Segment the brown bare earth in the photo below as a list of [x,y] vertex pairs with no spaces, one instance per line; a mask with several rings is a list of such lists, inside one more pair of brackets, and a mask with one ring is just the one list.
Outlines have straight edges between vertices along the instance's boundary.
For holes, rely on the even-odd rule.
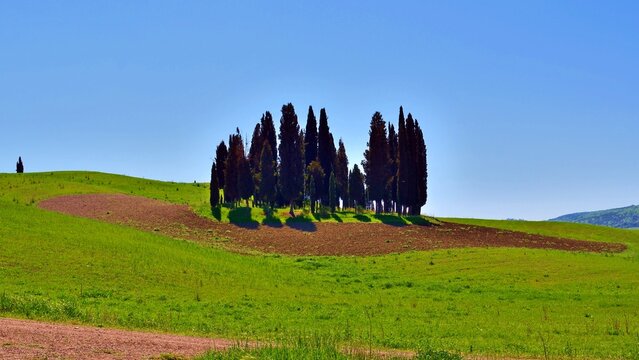
[[[189,207],[141,197],[118,194],[89,194],[58,197],[42,201],[39,207],[50,210],[125,225],[174,237],[208,243],[222,243],[227,247],[237,250],[255,249],[263,252],[296,255],[375,255],[409,251],[467,247],[514,247],[555,249],[571,251],[606,252],[620,252],[626,249],[625,244],[584,241],[530,234],[477,226],[449,223],[401,226],[373,223],[291,223],[279,225],[235,224],[222,223],[197,216]],[[222,238],[229,242],[220,242]]]
[[234,345],[234,341],[223,339],[214,339],[149,333],[82,326],[43,323],[34,321],[0,318],[0,358],[5,360],[32,359],[140,359],[160,358],[164,354],[170,354],[179,357],[192,357],[203,353],[209,350],[224,350]]

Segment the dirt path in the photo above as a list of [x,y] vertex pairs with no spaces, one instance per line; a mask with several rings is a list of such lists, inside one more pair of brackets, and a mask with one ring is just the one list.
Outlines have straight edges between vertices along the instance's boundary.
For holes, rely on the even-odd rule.
[[233,341],[224,339],[213,339],[141,332],[99,328],[93,327],[44,323],[35,321],[0,318],[0,358],[5,360],[40,359],[144,359],[158,357],[162,354],[171,354],[184,357],[191,357],[205,352],[211,349],[223,350],[235,344]]
[[265,252],[295,255],[375,255],[417,250],[469,247],[513,247],[557,249],[571,251],[606,252],[620,252],[626,249],[625,244],[583,241],[530,234],[477,226],[448,223],[427,226],[417,225],[398,226],[383,224],[349,223],[294,223],[276,226],[251,224],[241,225],[220,223],[197,216],[185,205],[178,205],[142,197],[119,194],[89,194],[64,196],[42,201],[38,206],[49,210],[121,224],[174,237],[210,243],[220,238],[230,239],[224,246],[239,249],[255,249]]

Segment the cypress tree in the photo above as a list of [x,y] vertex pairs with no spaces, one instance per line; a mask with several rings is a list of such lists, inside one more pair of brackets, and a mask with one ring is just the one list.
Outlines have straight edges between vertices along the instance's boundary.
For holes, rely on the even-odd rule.
[[417,176],[416,174],[417,190],[417,202],[413,214],[418,216],[420,213],[421,207],[425,205],[427,201],[427,169],[426,146],[422,130],[416,120],[415,123],[416,145],[417,146],[416,159],[416,168]]
[[16,164],[16,172],[19,173],[23,173],[24,171],[24,166],[21,158],[19,155],[19,158]]
[[262,149],[264,142],[261,129],[261,124],[257,123],[254,129],[251,140],[251,145],[249,151],[248,157],[251,173],[256,174],[260,172],[259,168],[260,160]]
[[221,141],[219,145],[217,146],[216,151],[215,162],[216,166],[218,186],[223,189],[225,185],[225,163],[228,156],[228,150],[224,141]]
[[397,211],[399,215],[403,214],[408,202],[408,188],[411,163],[409,159],[409,143],[407,137],[405,120],[402,106],[400,108],[398,126],[398,139],[397,190]]
[[317,123],[316,118],[314,114],[312,106],[309,106],[308,114],[307,119],[305,130],[304,148],[305,150],[305,167],[309,166],[311,162],[317,160],[318,150],[318,142]]
[[244,156],[242,138],[238,129],[236,129],[236,134],[230,135],[229,142],[229,148],[227,158],[225,164],[225,170],[224,177],[225,179],[224,194],[225,201],[233,205],[240,199],[239,186],[239,173],[240,165]]
[[239,160],[238,175],[238,186],[239,198],[245,199],[247,208],[249,206],[249,199],[254,193],[254,184],[253,177],[251,172],[249,158],[248,160],[244,154],[243,147],[242,145],[242,152],[241,156]]
[[318,161],[312,161],[307,167],[307,175],[308,179],[307,182],[309,185],[309,190],[308,190],[311,209],[312,214],[316,212],[316,204],[320,198],[320,194],[323,188],[323,183],[325,175],[323,170],[321,166]]
[[364,153],[364,159],[362,163],[366,174],[365,179],[370,201],[375,201],[375,209],[376,213],[381,213],[381,201],[384,197],[387,185],[389,181],[388,161],[388,146],[386,132],[386,124],[379,112],[376,112],[372,117],[370,126],[368,148]]
[[280,166],[280,171],[278,180],[280,191],[284,199],[290,203],[290,215],[294,218],[294,203],[300,196],[303,190],[304,182],[304,175],[303,166],[304,162],[303,147],[303,139],[301,135],[297,117],[293,105],[290,103],[282,107],[282,114],[280,122],[280,132],[279,136],[280,142],[279,146]]
[[415,124],[411,113],[409,113],[406,119],[406,130],[407,146],[408,150],[406,154],[408,164],[407,191],[407,195],[406,204],[409,208],[408,213],[414,214],[418,202],[417,183],[417,171],[416,167],[417,163],[417,141],[416,137]]
[[334,156],[334,145],[328,124],[328,120],[326,112],[323,107],[320,111],[320,116],[318,134],[318,160],[325,174],[324,184],[322,191],[319,195],[324,203],[328,203],[328,197],[329,175],[333,172]]
[[333,212],[334,214],[337,204],[337,189],[336,180],[334,172],[332,172],[329,177],[328,204],[330,208],[331,212]]
[[262,148],[262,153],[260,159],[260,168],[261,170],[259,178],[259,199],[272,208],[277,192],[276,185],[275,163],[273,159],[272,152],[267,140],[266,139],[264,145]]
[[[398,138],[394,128],[393,124],[389,124],[388,130],[388,137],[389,163],[390,181],[385,198],[386,212],[393,212],[393,206],[397,204],[397,182],[398,160]],[[386,199],[389,202],[386,205]]]
[[335,174],[337,190],[337,197],[342,199],[344,206],[348,203],[348,159],[343,141],[340,138],[339,143],[339,148],[337,152],[335,164]]
[[353,170],[350,174],[349,179],[349,194],[351,205],[355,208],[358,206],[363,206],[365,203],[365,197],[364,178],[357,164],[354,164]]
[[220,200],[219,193],[219,189],[218,176],[215,162],[213,162],[211,170],[210,191],[210,203],[211,209],[212,209],[218,205]]
[[273,159],[277,167],[278,160],[277,137],[271,113],[268,111],[266,111],[261,120],[261,126],[262,138],[267,141],[271,149]]

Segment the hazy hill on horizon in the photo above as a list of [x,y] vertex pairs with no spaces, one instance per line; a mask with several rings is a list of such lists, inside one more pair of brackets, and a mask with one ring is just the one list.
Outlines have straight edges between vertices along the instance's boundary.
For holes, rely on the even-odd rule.
[[630,205],[632,206],[596,211],[582,212],[564,215],[548,220],[550,221],[556,221],[591,224],[620,228],[639,228],[639,205]]

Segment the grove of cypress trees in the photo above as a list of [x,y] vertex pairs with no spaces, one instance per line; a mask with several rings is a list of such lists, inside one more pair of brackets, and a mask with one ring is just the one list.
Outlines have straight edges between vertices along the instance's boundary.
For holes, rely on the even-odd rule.
[[389,172],[388,166],[389,162],[388,155],[388,146],[386,132],[386,124],[379,112],[376,112],[371,119],[369,134],[368,148],[364,153],[364,159],[362,163],[366,174],[365,179],[370,200],[375,202],[375,213],[381,213],[381,201],[384,197],[389,179]]
[[339,141],[339,146],[336,157],[335,166],[335,175],[337,190],[337,197],[342,199],[345,207],[348,202],[348,159],[345,148],[344,144],[341,137]]
[[217,175],[218,186],[221,188],[225,188],[225,166],[226,160],[228,156],[228,150],[224,141],[221,141],[219,145],[217,146],[216,151],[215,160]]
[[24,166],[21,158],[20,156],[16,164],[16,173],[23,173],[24,171]]
[[273,159],[272,152],[267,140],[266,139],[264,145],[262,148],[262,153],[260,159],[260,168],[261,170],[259,178],[259,199],[272,208],[277,192],[276,173],[275,162]]
[[305,167],[309,166],[311,162],[317,160],[318,148],[318,134],[316,117],[315,117],[312,106],[309,106],[308,114],[307,119],[305,130],[304,148],[305,152]]
[[211,209],[212,209],[219,205],[219,199],[220,201],[219,193],[219,189],[218,176],[216,166],[216,162],[213,162],[211,170],[210,191],[210,203]]
[[365,197],[364,178],[357,164],[354,164],[353,170],[351,172],[349,176],[349,197],[352,207],[364,206],[365,201]]
[[304,162],[303,147],[303,139],[301,135],[297,117],[293,105],[290,102],[282,107],[282,114],[280,122],[279,144],[280,170],[278,179],[280,191],[284,199],[290,203],[290,215],[294,218],[294,206],[295,202],[300,196],[303,190],[304,182],[304,175],[303,166]]

